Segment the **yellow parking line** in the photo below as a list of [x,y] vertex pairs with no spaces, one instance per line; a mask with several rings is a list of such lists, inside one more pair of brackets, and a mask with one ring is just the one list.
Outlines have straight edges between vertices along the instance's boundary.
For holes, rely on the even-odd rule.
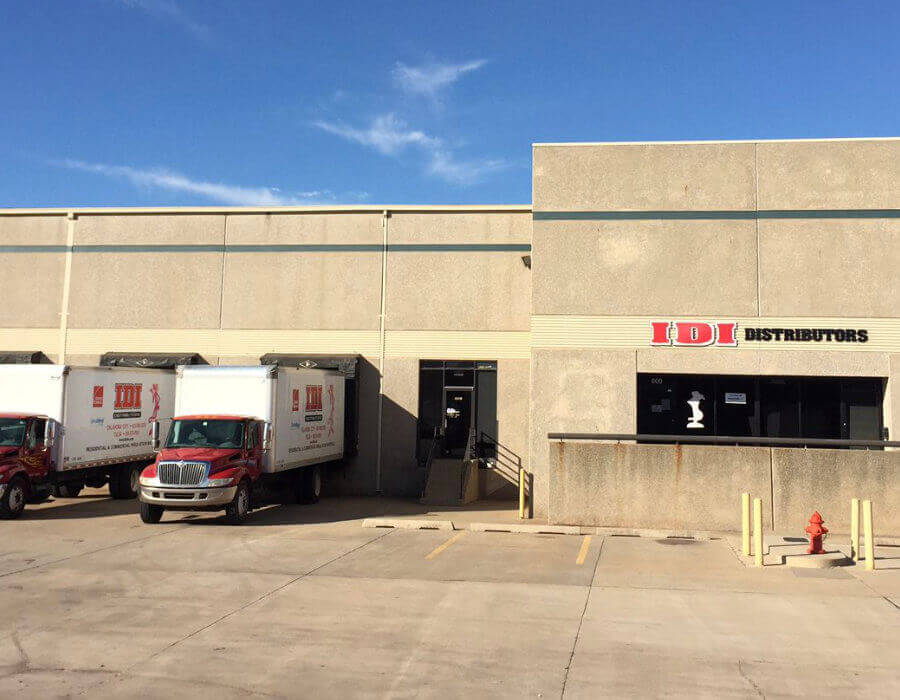
[[465,531],[461,531],[445,542],[437,547],[429,554],[424,559],[430,560],[436,557],[453,544],[464,536]]
[[576,560],[576,565],[583,565],[585,561],[592,539],[592,535],[586,535],[583,541]]

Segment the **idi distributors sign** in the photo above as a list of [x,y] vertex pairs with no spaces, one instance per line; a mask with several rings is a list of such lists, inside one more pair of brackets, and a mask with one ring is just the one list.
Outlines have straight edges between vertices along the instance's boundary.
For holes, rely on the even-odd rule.
[[851,328],[802,328],[739,326],[738,321],[691,321],[669,320],[669,321],[651,321],[650,346],[663,346],[700,347],[708,346],[725,347],[738,347],[739,340],[750,344],[761,343],[802,343],[819,344],[846,343],[861,344],[869,342],[869,329]]

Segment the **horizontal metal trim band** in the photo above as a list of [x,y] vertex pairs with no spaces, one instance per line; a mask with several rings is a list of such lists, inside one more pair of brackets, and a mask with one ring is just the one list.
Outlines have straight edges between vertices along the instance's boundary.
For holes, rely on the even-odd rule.
[[[175,329],[93,329],[69,328],[66,333],[66,351],[71,354],[93,355],[108,352],[195,352],[209,357],[226,356],[258,357],[267,353],[344,353],[377,356],[381,351],[379,330]],[[458,359],[527,359],[530,355],[530,333],[526,331],[442,331],[388,330],[385,334],[385,354],[389,357],[415,357],[425,359],[442,359],[449,356]],[[61,332],[56,329],[0,328],[0,349],[25,347],[39,349],[49,354],[55,354],[61,340]]]
[[831,209],[827,210],[736,210],[680,211],[676,210],[640,211],[541,211],[533,213],[533,221],[560,221],[583,220],[613,221],[632,220],[776,220],[799,219],[887,219],[900,218],[900,209]]
[[869,447],[873,448],[900,447],[899,441],[876,440],[829,439],[815,438],[795,438],[735,436],[700,436],[665,434],[617,434],[595,433],[548,433],[547,438],[554,441],[639,441],[647,443],[680,444],[700,444],[705,446],[716,445],[722,446],[753,445],[768,447],[776,446],[787,447],[805,447],[809,446],[830,447]]
[[[270,253],[335,252],[342,253],[365,252],[383,252],[384,246],[380,244],[169,244],[91,244],[74,246],[58,245],[0,245],[0,253],[64,253],[69,251],[76,253]],[[453,243],[439,244],[388,244],[387,252],[531,252],[530,243]]]
[[159,207],[95,207],[55,208],[0,208],[0,216],[93,216],[176,215],[206,215],[217,214],[222,215],[297,214],[365,214],[444,213],[450,214],[485,213],[531,213],[531,204],[512,204],[508,205],[329,205],[303,206],[213,206]]

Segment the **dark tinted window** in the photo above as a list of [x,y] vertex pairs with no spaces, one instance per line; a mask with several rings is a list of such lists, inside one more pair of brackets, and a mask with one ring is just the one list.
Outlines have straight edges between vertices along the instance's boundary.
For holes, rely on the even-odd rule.
[[806,377],[759,377],[732,375],[639,374],[637,382],[638,394],[637,419],[640,434],[671,435],[845,439],[881,440],[883,421],[883,380],[878,378]]

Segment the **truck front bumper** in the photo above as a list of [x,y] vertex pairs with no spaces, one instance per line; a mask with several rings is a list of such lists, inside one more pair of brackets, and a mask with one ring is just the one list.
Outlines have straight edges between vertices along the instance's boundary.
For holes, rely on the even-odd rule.
[[149,504],[173,508],[191,508],[224,507],[233,501],[237,490],[237,486],[210,488],[187,488],[156,486],[140,486],[140,500]]

